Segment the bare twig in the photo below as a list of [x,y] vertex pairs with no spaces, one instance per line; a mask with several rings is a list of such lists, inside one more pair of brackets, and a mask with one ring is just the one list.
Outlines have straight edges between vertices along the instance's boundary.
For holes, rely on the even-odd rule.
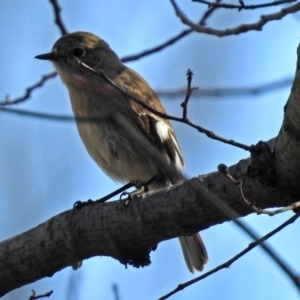
[[[293,223],[300,215],[300,213],[298,213],[294,215],[289,219],[273,230],[264,236],[249,244],[248,247],[233,257],[229,260],[210,271],[194,279],[178,285],[174,290],[160,298],[157,300],[163,300],[168,298],[174,294],[195,283],[217,272],[222,269],[229,268],[231,265],[233,263],[250,251],[257,246],[261,244],[268,239],[283,229],[287,226]],[[293,281],[299,292],[300,286],[299,277],[295,274],[293,274]]]
[[[297,288],[300,293],[300,284],[298,276],[296,275],[284,261],[282,258],[277,255],[271,247],[263,243],[259,245],[261,246],[261,247],[265,252],[277,265],[294,284]],[[237,227],[238,227],[245,233],[254,240],[256,240],[259,238],[258,236],[248,225],[241,221],[237,219],[238,217],[234,210],[230,209],[217,198],[215,198],[213,203],[212,201],[211,203],[212,205],[216,205],[224,214],[232,218],[232,220]],[[193,189],[197,192],[201,192],[196,189]]]
[[11,114],[26,116],[34,118],[49,120],[64,121],[69,121],[74,122],[75,120],[79,122],[97,122],[101,121],[104,117],[89,117],[79,116],[59,115],[52,114],[37,112],[29,111],[20,109],[6,108],[0,106],[0,111]]
[[201,3],[206,4],[210,7],[222,8],[231,9],[236,9],[240,10],[244,9],[248,10],[262,8],[279,5],[294,2],[298,1],[296,0],[289,0],[275,1],[261,4],[255,5],[246,5],[242,2],[240,2],[240,5],[223,3],[217,3],[204,0],[192,0],[193,2],[197,2]]
[[273,216],[277,214],[285,212],[289,210],[293,210],[299,207],[300,207],[300,201],[276,210],[268,210],[262,209],[258,207],[252,202],[247,199],[244,194],[243,187],[243,182],[241,179],[237,180],[229,173],[229,171],[228,167],[224,164],[220,164],[218,167],[219,172],[224,175],[228,178],[235,184],[236,184],[238,188],[242,198],[245,204],[251,208],[252,210],[258,214],[266,214],[270,216]]
[[[251,208],[252,210],[258,214],[266,214],[270,216],[273,216],[277,214],[285,212],[289,210],[293,210],[299,207],[300,207],[300,202],[297,202],[279,209],[275,210],[268,210],[262,209],[256,206],[255,203],[252,202],[247,199],[244,194],[243,189],[243,181],[241,180],[237,182],[233,181],[236,183],[237,183],[241,196],[245,204]],[[232,176],[228,174],[227,177],[231,179],[232,180],[234,180]]]
[[191,87],[191,85],[193,73],[190,69],[188,69],[187,74],[187,83],[186,96],[184,102],[181,103],[182,109],[183,107],[183,114],[182,118],[185,119],[187,118],[187,110],[188,102],[193,90]]
[[61,9],[57,1],[58,0],[49,0],[53,7],[53,9],[55,17],[55,22],[57,26],[58,26],[60,30],[62,35],[68,34],[67,33],[67,31],[63,22],[61,18],[61,17],[60,13]]
[[[265,93],[272,92],[276,90],[291,86],[293,80],[291,77],[287,77],[264,84],[246,87],[210,88],[202,88],[193,91],[193,96],[199,96],[197,95],[208,97],[213,97],[228,96],[233,97],[248,96],[259,95]],[[156,94],[161,97],[165,97],[184,96],[186,93],[186,88],[171,91],[155,90]]]
[[[175,43],[184,37],[188,35],[193,32],[193,29],[186,29],[181,32],[174,37],[168,40],[160,45],[157,46],[147,50],[145,50],[138,54],[126,56],[121,59],[122,62],[127,62],[140,59],[141,58],[154,53],[158,52],[167,47]],[[198,23],[200,25],[205,26],[205,24],[209,16],[215,11],[216,7],[209,7],[203,15]],[[214,3],[218,3],[221,1],[219,0],[218,0]]]
[[47,80],[56,76],[57,74],[56,72],[52,72],[43,76],[42,77],[38,82],[31,86],[27,88],[25,93],[23,96],[16,98],[12,100],[7,96],[5,100],[0,102],[0,106],[4,106],[14,104],[25,101],[26,100],[30,98],[31,94],[32,91],[39,87],[43,86],[43,85]]
[[[242,95],[245,96],[252,96],[274,91],[278,89],[284,88],[291,85],[293,79],[289,77],[281,79],[268,83],[256,86],[251,87],[215,88],[209,88],[193,89],[193,95],[195,96],[199,95],[207,97],[214,97],[225,96],[238,97]],[[0,106],[4,106],[18,103],[27,100],[31,96],[31,92],[37,88],[43,85],[48,79],[53,78],[57,75],[56,71],[43,76],[40,81],[33,85],[27,88],[25,94],[21,96],[14,99],[10,99],[8,95],[3,101],[0,101]],[[186,88],[172,91],[155,91],[158,96],[163,97],[167,97],[182,96],[186,95]]]
[[186,29],[181,32],[174,37],[159,45],[147,50],[145,50],[137,54],[125,56],[126,57],[121,58],[121,60],[123,63],[131,61],[137,60],[144,57],[154,53],[158,52],[167,47],[175,43],[184,37],[193,32],[193,30],[191,29]]
[[114,296],[114,300],[120,300],[119,293],[119,288],[117,284],[115,283],[113,284],[112,285],[113,294]]
[[53,290],[50,291],[43,294],[37,295],[36,296],[36,292],[33,290],[32,289],[32,294],[29,298],[29,300],[42,299],[40,298],[50,297],[53,292]]
[[262,209],[256,206],[255,203],[252,202],[248,200],[247,199],[244,194],[243,189],[243,181],[240,181],[238,185],[239,190],[243,200],[249,207],[258,214],[266,214],[270,216],[273,216],[277,214],[285,212],[289,210],[293,210],[299,207],[300,207],[300,201],[297,202],[287,206],[281,208],[276,210],[268,210]]
[[180,18],[181,22],[187,25],[195,31],[200,33],[204,33],[221,37],[232,35],[236,35],[247,32],[253,30],[258,31],[262,30],[263,26],[268,22],[281,19],[289,14],[294,13],[300,10],[300,4],[299,2],[289,7],[281,9],[281,10],[275,13],[267,15],[262,15],[257,22],[247,24],[243,24],[233,28],[222,30],[206,27],[200,25],[193,22],[188,18],[186,16],[176,3],[175,0],[170,0],[171,3],[175,11],[176,15]]
[[[78,59],[78,63],[87,69],[103,78],[117,89],[137,103],[156,115],[162,118],[171,120],[186,124],[194,128],[200,132],[206,134],[209,138],[220,141],[227,144],[243,149],[247,151],[252,151],[254,147],[235,142],[234,140],[221,137],[210,131],[192,122],[187,118],[181,118],[173,116],[167,115],[169,114],[159,112],[149,106],[140,99],[126,92],[120,87],[110,79],[101,71],[100,73],[95,70],[82,62]],[[68,116],[50,114],[44,113],[32,112],[24,110],[14,109],[10,109],[4,108],[0,106],[0,111],[7,112],[7,113],[16,114],[38,118],[45,119],[49,119],[61,121],[72,121],[76,120],[80,122],[96,122],[102,119],[100,117],[91,118],[89,117],[79,117],[75,116],[75,118]],[[21,100],[17,99],[13,101],[16,103],[15,101],[23,101],[30,96],[26,97],[21,97]],[[42,79],[37,85],[42,85],[44,81]],[[2,105],[9,104],[9,101],[4,101]],[[29,91],[31,92],[33,88],[36,88],[36,85]]]
[[211,131],[208,130],[192,122],[187,118],[181,118],[173,116],[167,115],[169,114],[159,112],[145,103],[145,102],[131,94],[130,94],[125,91],[113,81],[101,70],[99,72],[95,70],[81,61],[80,59],[76,58],[78,63],[85,68],[104,79],[122,93],[149,111],[158,116],[164,119],[167,119],[175,121],[186,124],[196,129],[200,132],[206,134],[209,138],[214,139],[233,146],[249,151],[253,150],[253,147],[236,142],[233,140],[226,139],[217,135]]

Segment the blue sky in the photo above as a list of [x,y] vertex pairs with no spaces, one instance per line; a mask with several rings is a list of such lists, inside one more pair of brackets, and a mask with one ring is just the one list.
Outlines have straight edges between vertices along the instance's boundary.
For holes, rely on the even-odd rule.
[[[88,155],[81,142],[74,123],[35,119],[0,112],[0,179],[0,240],[6,239],[31,228],[59,213],[71,208],[75,200],[96,199],[120,186],[103,174]],[[221,38],[194,33],[161,52],[127,64],[143,76],[154,89],[174,89],[186,85],[186,69],[191,68],[194,74],[193,85],[203,88],[210,87],[239,87],[260,84],[294,75],[299,41],[299,14],[266,25],[262,31]],[[38,294],[54,289],[51,299],[113,299],[112,284],[118,284],[121,300],[134,299],[156,299],[186,280],[194,278],[186,269],[177,239],[159,244],[157,250],[151,254],[152,265],[142,269],[127,268],[111,258],[97,257],[84,261],[82,268],[75,272],[69,267],[52,276],[14,291],[2,299],[27,299],[33,288]],[[120,57],[136,53],[161,43],[186,28],[175,16],[169,1],[126,1],[114,0],[107,2],[78,0],[74,1],[60,1],[63,19],[68,31],[84,30],[92,32],[105,39]],[[1,37],[0,99],[8,95],[13,98],[23,94],[25,88],[38,81],[43,74],[53,71],[51,63],[33,59],[35,55],[51,51],[52,44],[61,36],[58,28],[54,25],[52,9],[48,1],[22,1],[12,0],[1,3]],[[189,108],[189,116],[194,122],[223,136],[249,145],[276,136],[282,123],[283,107],[289,94],[290,87],[265,94],[252,96],[207,98],[192,97]],[[237,262],[229,269],[223,270],[175,295],[170,299],[298,299],[298,294],[289,281],[260,249],[255,249]],[[248,156],[247,152],[209,139],[184,125],[172,123],[182,148],[186,163],[185,174],[190,177],[215,171],[219,163],[231,165]],[[209,253],[209,262],[204,270],[210,270],[246,247],[251,240],[229,221],[201,232]],[[43,88],[35,91],[29,100],[14,107],[35,111],[72,115],[67,91],[58,78],[48,80]],[[272,238],[269,243],[295,271],[299,271],[299,244],[297,222]],[[219,28],[231,27],[241,23],[256,21],[259,15],[279,10],[275,8],[249,12],[217,11],[209,20],[209,24]],[[273,217],[251,215],[243,219],[262,236],[290,217],[291,212]],[[197,21],[205,6],[189,1],[177,1],[193,20]],[[173,99],[161,98],[168,114],[180,115],[182,98],[177,97]]]

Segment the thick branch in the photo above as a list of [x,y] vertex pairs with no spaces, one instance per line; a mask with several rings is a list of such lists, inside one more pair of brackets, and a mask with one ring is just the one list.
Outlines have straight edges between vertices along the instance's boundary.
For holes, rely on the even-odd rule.
[[276,141],[275,152],[276,150],[276,167],[278,171],[279,181],[283,189],[287,188],[289,193],[291,193],[296,197],[300,197],[300,190],[299,185],[300,171],[299,165],[300,165],[300,89],[300,47],[298,47],[298,59],[295,77],[289,98],[284,108],[285,115],[281,129]]
[[[178,236],[192,233],[229,220],[228,216],[216,205],[216,201],[211,201],[211,196],[206,197],[203,187],[231,208],[241,217],[252,213],[252,209],[241,200],[240,193],[233,182],[221,173],[215,172],[169,188],[145,195],[141,198],[134,200],[126,207],[119,201],[88,206],[78,211],[67,211],[24,233],[5,241],[0,244],[0,297],[13,289],[53,274],[79,260],[98,255],[109,256],[119,260],[122,264],[130,264],[137,267],[150,264],[149,254],[159,242]],[[300,109],[296,107],[300,100],[299,84],[300,78],[297,70],[290,98],[286,107],[283,126],[276,140],[275,151],[273,151],[275,139],[266,144],[261,142],[256,146],[252,157],[241,161],[228,169],[232,177],[243,180],[243,191],[246,197],[258,207],[263,208],[285,206],[299,200],[300,188],[298,183],[299,173],[299,131]],[[202,195],[194,193],[198,190],[202,191]]]
[[[130,264],[137,267],[149,265],[150,261],[149,255],[159,242],[178,236],[192,233],[229,220],[229,218],[206,198],[205,193],[200,196],[193,191],[205,188],[221,199],[239,215],[243,216],[252,213],[251,209],[240,200],[239,192],[235,185],[222,174],[215,172],[172,187],[147,194],[140,198],[133,200],[126,208],[123,201],[115,201],[110,203],[87,206],[78,211],[68,211],[56,216],[44,223],[22,234],[2,242],[0,246],[0,297],[13,289],[47,276],[51,276],[56,272],[70,265],[79,260],[98,255],[114,257],[124,264]],[[251,163],[251,159],[243,160],[236,165],[230,168],[230,172],[234,177],[243,177],[245,194],[261,208],[285,205],[288,196],[275,188],[276,184],[267,184],[263,176],[258,175],[259,171],[256,166],[257,156]],[[263,164],[270,165],[270,153],[267,147],[262,147],[259,166]],[[269,179],[271,173],[266,173]],[[295,200],[289,198],[289,202]]]

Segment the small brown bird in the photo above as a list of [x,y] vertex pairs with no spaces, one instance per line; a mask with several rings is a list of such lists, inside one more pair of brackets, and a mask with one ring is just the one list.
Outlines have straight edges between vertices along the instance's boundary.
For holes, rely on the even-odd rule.
[[[52,61],[61,79],[68,89],[74,115],[95,118],[99,118],[99,122],[76,122],[80,136],[88,152],[98,165],[108,176],[117,181],[136,184],[145,183],[155,176],[156,180],[148,188],[153,190],[179,183],[182,179],[183,157],[177,140],[169,121],[159,117],[134,101],[130,95],[141,100],[149,106],[159,112],[164,113],[165,111],[160,101],[154,92],[144,79],[131,69],[125,66],[111,49],[107,43],[93,34],[84,32],[75,32],[61,37],[54,45],[50,53],[39,55],[35,58]],[[205,247],[198,233],[191,236],[179,237],[185,260],[190,271],[201,270],[208,259]],[[98,74],[105,74],[109,81]],[[111,82],[122,89],[124,93],[114,86]]]

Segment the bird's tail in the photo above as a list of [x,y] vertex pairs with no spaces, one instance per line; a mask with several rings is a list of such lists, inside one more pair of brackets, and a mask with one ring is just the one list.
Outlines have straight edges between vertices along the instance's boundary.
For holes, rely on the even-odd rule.
[[206,249],[204,244],[199,234],[200,233],[197,233],[190,236],[183,236],[179,237],[179,239],[186,264],[190,272],[194,273],[195,270],[201,271],[208,260],[208,257]]

